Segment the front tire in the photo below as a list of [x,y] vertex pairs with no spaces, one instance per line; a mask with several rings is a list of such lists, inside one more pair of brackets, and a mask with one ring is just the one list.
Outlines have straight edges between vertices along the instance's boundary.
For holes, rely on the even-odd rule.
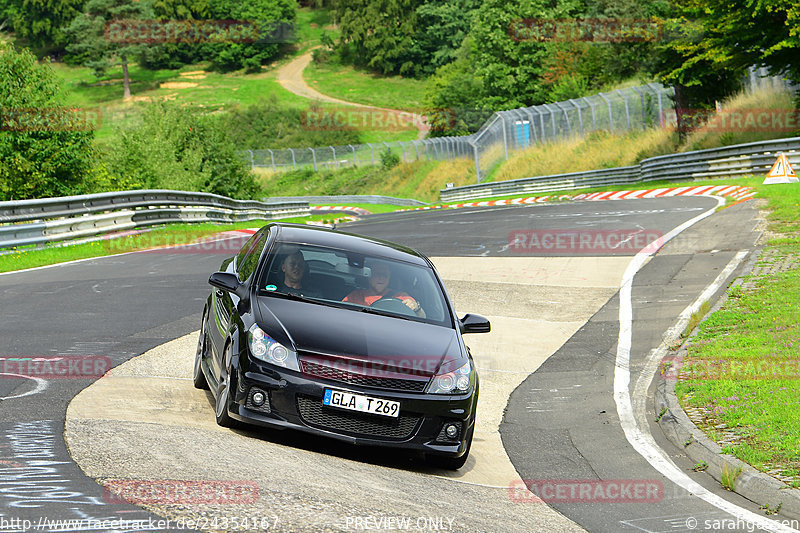
[[193,372],[193,383],[195,388],[203,390],[207,390],[210,389],[202,368],[202,359],[206,357],[208,339],[206,331],[206,313],[204,313],[198,341],[198,343]]
[[218,425],[228,428],[233,428],[238,426],[237,421],[230,417],[228,413],[228,404],[229,404],[232,390],[231,383],[232,349],[229,343],[224,352],[223,368],[220,374],[217,389],[215,409],[216,421]]

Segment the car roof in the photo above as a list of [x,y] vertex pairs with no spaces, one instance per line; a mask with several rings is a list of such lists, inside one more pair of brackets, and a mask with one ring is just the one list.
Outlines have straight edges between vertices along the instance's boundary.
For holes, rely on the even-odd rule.
[[390,242],[355,234],[347,233],[327,228],[285,223],[273,223],[279,230],[276,240],[281,242],[316,245],[352,251],[366,255],[380,256],[385,258],[403,261],[428,266],[425,256],[414,250],[405,246]]

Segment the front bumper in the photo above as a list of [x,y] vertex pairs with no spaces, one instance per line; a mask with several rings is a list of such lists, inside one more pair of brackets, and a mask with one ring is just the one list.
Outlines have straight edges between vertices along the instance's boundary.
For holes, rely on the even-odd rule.
[[[459,457],[467,450],[467,437],[473,430],[477,400],[477,385],[472,393],[464,395],[440,395],[411,392],[390,391],[359,386],[251,362],[246,371],[240,365],[236,373],[235,394],[229,409],[229,416],[245,423],[278,429],[294,429],[359,445],[388,447],[411,450],[430,455]],[[326,388],[397,401],[401,403],[399,417],[393,418],[323,406],[322,399]],[[452,423],[460,427],[456,439],[446,438],[444,426]],[[258,407],[253,401],[253,394],[258,391],[265,393],[268,401]]]

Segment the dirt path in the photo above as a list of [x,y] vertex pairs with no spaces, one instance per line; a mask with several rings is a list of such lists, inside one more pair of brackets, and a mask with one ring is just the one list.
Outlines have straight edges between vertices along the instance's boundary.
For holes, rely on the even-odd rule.
[[[321,93],[308,85],[303,78],[303,72],[312,60],[312,52],[299,56],[283,66],[278,71],[277,78],[280,84],[287,90],[299,96],[314,100],[372,110],[390,111],[394,113],[404,113],[403,111],[364,105],[331,97]],[[413,124],[417,124],[418,132],[418,140],[424,140],[430,129],[424,116],[408,113],[410,117],[409,122],[413,119]]]

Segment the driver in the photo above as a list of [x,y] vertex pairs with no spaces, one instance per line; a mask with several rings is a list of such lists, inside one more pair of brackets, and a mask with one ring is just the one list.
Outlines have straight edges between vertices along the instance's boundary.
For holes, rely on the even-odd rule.
[[369,279],[369,287],[366,289],[358,289],[353,291],[344,298],[342,301],[359,304],[365,306],[370,306],[380,299],[392,298],[400,300],[418,316],[424,318],[425,314],[419,303],[412,297],[405,292],[397,291],[389,287],[391,279],[391,270],[388,264],[381,262],[374,262],[371,266],[371,271]]
[[277,284],[277,288],[278,292],[289,294],[295,294],[316,297],[318,292],[308,286],[304,277],[306,266],[303,254],[299,249],[293,249],[285,258],[281,265],[281,270],[284,276],[282,281]]

